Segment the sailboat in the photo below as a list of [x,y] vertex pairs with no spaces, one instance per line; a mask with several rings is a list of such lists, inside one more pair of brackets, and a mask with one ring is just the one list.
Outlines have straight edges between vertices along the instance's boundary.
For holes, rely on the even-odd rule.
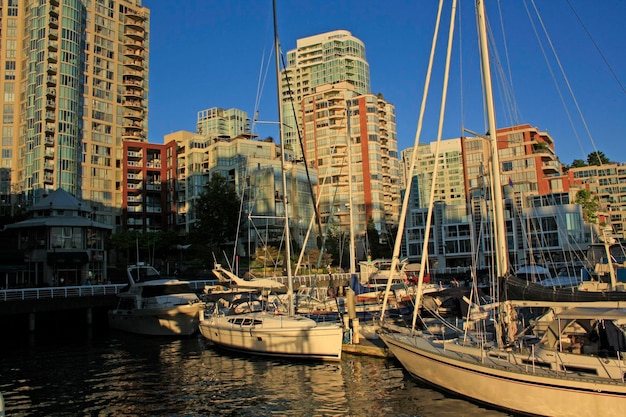
[[[407,332],[385,332],[380,335],[391,352],[411,375],[454,394],[499,408],[525,414],[551,416],[622,416],[626,407],[626,392],[624,355],[626,351],[626,335],[624,328],[626,313],[624,303],[586,303],[583,308],[577,303],[567,303],[516,301],[497,302],[490,306],[483,306],[486,314],[496,324],[492,328],[475,326],[460,330],[451,338],[416,330],[415,326],[419,303],[418,298],[412,328]],[[508,263],[501,182],[497,146],[495,138],[496,127],[486,29],[484,1],[475,0],[480,43],[482,77],[492,153],[494,224],[496,255],[496,277],[504,277],[508,272]],[[521,330],[517,327],[519,307],[541,308],[545,312]],[[403,201],[398,236],[402,236],[408,198],[408,192]],[[402,239],[396,239],[393,260],[397,260]],[[429,223],[427,226],[423,253],[427,253]],[[423,280],[423,267],[418,280],[418,297]],[[452,3],[451,34],[453,26],[456,1]],[[418,126],[422,127],[423,105]],[[446,75],[448,70],[450,52],[448,52]],[[411,168],[411,175],[416,163],[414,158]],[[427,220],[431,217],[432,203]],[[432,53],[429,72],[432,66]]]
[[[264,308],[259,311],[250,311],[240,314],[229,315],[218,312],[201,318],[199,328],[202,335],[217,346],[232,350],[267,356],[276,356],[286,358],[339,361],[341,357],[343,337],[343,327],[338,323],[319,323],[307,317],[295,314],[294,299],[290,254],[289,220],[287,205],[287,189],[285,163],[285,148],[283,136],[282,107],[279,99],[279,134],[281,146],[281,162],[284,209],[284,222],[286,246],[286,267],[288,279],[288,287],[287,291],[289,311],[285,313],[277,309],[270,311]],[[276,4],[275,0],[273,4],[275,65],[278,95],[280,99],[280,48],[277,31]]]

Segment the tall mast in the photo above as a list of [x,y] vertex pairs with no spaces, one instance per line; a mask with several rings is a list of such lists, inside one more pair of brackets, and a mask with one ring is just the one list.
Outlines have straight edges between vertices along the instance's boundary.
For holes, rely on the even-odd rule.
[[348,185],[349,189],[348,193],[349,201],[349,222],[350,232],[349,236],[350,240],[349,250],[350,270],[351,276],[356,273],[356,261],[354,229],[354,214],[352,190],[352,156],[351,147],[352,143],[351,136],[351,121],[350,98],[346,98],[347,104],[347,121],[346,125],[347,129],[347,133],[346,137],[347,143],[348,171]]
[[276,0],[273,0],[274,45],[276,80],[278,111],[278,117],[279,137],[281,153],[281,163],[283,196],[282,196],[284,212],[285,255],[286,269],[288,280],[288,289],[287,293],[288,297],[289,315],[294,315],[295,311],[293,296],[293,289],[291,265],[291,244],[288,212],[287,183],[285,157],[285,145],[283,137],[283,115],[281,91],[280,62],[280,47],[278,35],[276,4]]
[[491,152],[492,190],[493,194],[492,199],[493,208],[495,219],[495,231],[496,235],[495,244],[495,248],[497,272],[498,277],[502,277],[508,270],[508,253],[506,237],[506,230],[504,216],[504,209],[503,198],[497,140],[497,132],[490,65],[488,46],[488,41],[486,27],[486,16],[483,0],[476,0],[477,21],[479,33],[479,39],[484,95],[486,110],[488,121],[488,129],[491,146]]

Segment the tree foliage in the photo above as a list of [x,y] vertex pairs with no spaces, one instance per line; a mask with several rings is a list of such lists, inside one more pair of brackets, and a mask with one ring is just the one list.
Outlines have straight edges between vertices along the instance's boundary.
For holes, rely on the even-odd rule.
[[587,159],[588,165],[593,166],[598,166],[611,163],[611,162],[602,151],[596,151],[589,154],[588,155]]
[[386,246],[380,243],[380,235],[374,224],[373,219],[370,218],[367,225],[367,239],[369,251],[369,255],[374,259],[386,258],[390,256],[389,251]]
[[580,159],[576,159],[572,162],[571,166],[575,168],[578,168],[587,166],[586,162],[584,160]]
[[238,232],[238,224],[240,213],[240,200],[232,184],[227,182],[225,178],[215,173],[206,186],[205,190],[197,199],[195,205],[195,212],[197,221],[193,224],[193,228],[190,232],[192,242],[208,246],[215,251],[219,252],[222,246],[227,243],[234,242]]
[[588,190],[584,189],[576,192],[576,203],[581,205],[583,213],[583,218],[586,222],[595,223],[597,222],[599,201],[597,196],[591,194]]

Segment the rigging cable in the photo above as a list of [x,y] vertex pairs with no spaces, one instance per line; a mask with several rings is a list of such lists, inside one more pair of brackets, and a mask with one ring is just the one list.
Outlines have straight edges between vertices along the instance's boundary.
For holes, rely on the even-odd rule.
[[[553,44],[537,8],[534,0],[530,0],[532,4],[544,34],[557,63],[564,80],[581,119],[583,125],[592,144],[594,150],[597,154],[597,148],[595,142],[587,124],[586,120],[583,115],[570,83],[566,75],[563,67],[557,54]],[[584,153],[580,139],[573,125],[569,112],[566,107],[559,88],[554,77],[554,75],[548,63],[553,80],[554,81],[569,119],[580,147],[584,155]],[[542,51],[547,63],[547,58],[543,46],[540,44]],[[531,22],[536,35],[537,35],[534,24],[531,17]],[[528,14],[528,10],[526,2],[524,4]]]
[[623,92],[626,94],[626,89],[617,76],[615,72],[602,52],[589,31],[574,8],[571,4],[569,0],[567,0],[568,5],[583,28],[587,34],[603,60],[607,66],[614,78],[620,86]]
[[[320,239],[323,236],[320,216],[316,202],[316,197],[314,193],[309,171],[308,163],[307,162],[301,133],[299,127],[297,118],[294,118],[296,131],[298,136],[302,157],[305,169],[311,197],[316,218],[316,222],[318,230],[318,235]],[[280,56],[286,81],[292,109],[292,115],[296,114],[293,96],[293,92],[287,71],[287,67],[285,61],[284,56],[281,51]],[[318,239],[318,247],[322,247],[320,245]]]

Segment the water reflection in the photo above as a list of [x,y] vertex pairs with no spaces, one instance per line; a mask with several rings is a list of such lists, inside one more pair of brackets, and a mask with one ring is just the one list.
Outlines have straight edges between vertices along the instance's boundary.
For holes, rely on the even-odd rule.
[[99,330],[92,335],[79,332],[48,337],[17,340],[4,346],[0,361],[0,389],[4,394],[9,416],[217,416],[453,416],[501,416],[505,415],[461,400],[450,398],[417,383],[406,375],[395,361],[347,355],[338,363],[289,362],[237,355],[216,349],[199,337],[176,340],[145,337]]

